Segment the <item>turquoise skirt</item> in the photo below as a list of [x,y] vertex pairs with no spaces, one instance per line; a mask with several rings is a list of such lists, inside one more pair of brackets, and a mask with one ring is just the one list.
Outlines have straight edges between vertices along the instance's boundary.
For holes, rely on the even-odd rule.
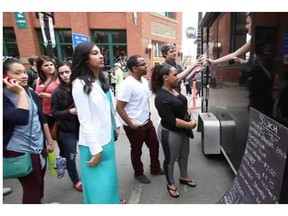
[[103,146],[102,158],[99,164],[94,167],[89,167],[86,163],[90,160],[92,156],[88,147],[79,145],[80,156],[80,160],[81,176],[83,187],[83,200],[84,204],[119,204],[120,200],[118,188],[118,182],[116,166],[115,151],[115,143],[113,138],[108,145]]

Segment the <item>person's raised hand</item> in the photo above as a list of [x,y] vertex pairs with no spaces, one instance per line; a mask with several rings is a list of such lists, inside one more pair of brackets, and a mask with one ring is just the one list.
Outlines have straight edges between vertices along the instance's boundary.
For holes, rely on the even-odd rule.
[[215,60],[209,58],[207,59],[206,59],[203,65],[204,66],[208,66],[213,65]]
[[25,92],[25,89],[20,85],[19,81],[16,81],[18,80],[11,78],[7,77],[3,79],[3,83],[6,85],[7,89],[17,94],[19,94]]
[[243,59],[238,57],[233,57],[232,59],[237,62],[241,63],[242,64],[246,63],[246,60]]

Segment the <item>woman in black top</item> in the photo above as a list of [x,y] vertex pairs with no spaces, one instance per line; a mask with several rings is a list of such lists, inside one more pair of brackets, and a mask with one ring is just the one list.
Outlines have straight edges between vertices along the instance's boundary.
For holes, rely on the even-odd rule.
[[[161,142],[165,157],[164,162],[164,169],[167,182],[167,189],[170,195],[175,198],[179,197],[179,193],[177,190],[174,180],[174,164],[177,159],[180,169],[180,176],[179,180],[180,184],[185,184],[191,187],[195,187],[196,183],[192,178],[188,176],[187,166],[189,153],[189,136],[192,130],[196,125],[196,121],[190,117],[190,115],[187,110],[187,100],[185,96],[173,89],[179,84],[180,80],[179,76],[175,67],[167,64],[161,64],[163,65],[158,65],[153,69],[152,78],[152,92],[156,94],[155,101],[155,105],[161,118],[161,121],[158,128],[158,136]],[[198,59],[195,64],[195,67],[198,63]]]
[[67,61],[59,64],[58,69],[59,79],[60,83],[58,87],[54,91],[52,94],[52,113],[55,118],[58,122],[59,133],[57,142],[60,150],[60,156],[65,157],[67,162],[67,170],[70,178],[73,183],[73,188],[77,191],[82,192],[82,184],[80,181],[77,170],[75,161],[77,152],[77,143],[79,131],[79,124],[77,116],[77,112],[74,103],[71,92],[72,86],[70,82],[71,70],[71,63]]

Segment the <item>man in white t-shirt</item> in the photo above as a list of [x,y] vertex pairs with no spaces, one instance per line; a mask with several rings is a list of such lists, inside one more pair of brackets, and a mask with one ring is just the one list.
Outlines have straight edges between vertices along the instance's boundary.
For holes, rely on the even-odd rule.
[[127,62],[127,66],[131,73],[122,83],[119,88],[117,96],[117,104],[116,109],[121,118],[123,125],[123,127],[130,142],[131,152],[131,159],[135,178],[142,183],[147,184],[151,183],[150,179],[144,174],[143,164],[141,160],[143,142],[145,142],[150,152],[150,173],[153,175],[164,175],[164,171],[160,168],[159,155],[159,143],[154,125],[150,119],[149,94],[150,95],[148,81],[143,76],[147,74],[147,65],[143,57],[135,55],[129,58]]

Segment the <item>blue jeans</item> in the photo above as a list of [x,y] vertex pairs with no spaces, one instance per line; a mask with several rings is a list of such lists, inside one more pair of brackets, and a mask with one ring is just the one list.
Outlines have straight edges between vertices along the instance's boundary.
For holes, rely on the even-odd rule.
[[57,142],[61,153],[61,156],[66,158],[68,175],[73,183],[74,184],[78,183],[80,181],[77,170],[76,165],[76,160],[75,162],[77,151],[77,139],[76,134],[72,133],[66,132],[59,130],[59,134]]

